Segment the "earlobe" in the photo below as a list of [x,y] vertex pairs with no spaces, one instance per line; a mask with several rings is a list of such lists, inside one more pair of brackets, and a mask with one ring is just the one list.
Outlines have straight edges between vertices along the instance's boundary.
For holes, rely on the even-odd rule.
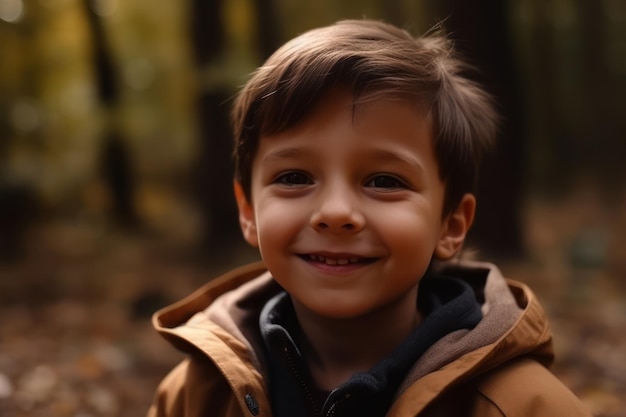
[[258,247],[258,240],[255,216],[253,208],[245,194],[241,185],[236,179],[234,182],[234,192],[238,208],[240,226],[244,237],[247,242],[254,247]]
[[476,208],[476,198],[470,193],[464,195],[454,211],[445,218],[440,239],[435,250],[434,257],[440,260],[447,260],[452,258],[460,252],[470,227],[473,221]]

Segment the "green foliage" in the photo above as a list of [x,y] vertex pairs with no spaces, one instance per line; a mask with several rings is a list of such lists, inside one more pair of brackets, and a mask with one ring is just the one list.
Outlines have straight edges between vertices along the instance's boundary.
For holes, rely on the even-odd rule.
[[[190,55],[189,2],[170,2],[103,0],[97,2],[109,47],[121,85],[121,99],[115,109],[103,109],[94,86],[93,51],[82,0],[52,0],[40,1],[6,0],[2,3],[22,6],[20,17],[10,22],[0,12],[0,35],[3,57],[0,72],[0,176],[30,183],[53,204],[83,204],[83,191],[99,181],[97,161],[103,133],[110,124],[122,130],[134,157],[139,178],[150,185],[168,178],[184,178],[197,153],[196,92],[215,84],[225,85],[234,91],[261,60],[255,46],[259,31],[254,0],[225,0],[222,18],[226,21],[227,52],[208,67],[196,69]],[[535,182],[562,175],[576,174],[581,161],[593,154],[595,165],[584,166],[584,173],[595,171],[600,160],[623,151],[626,120],[621,114],[621,100],[626,88],[626,3],[620,0],[593,1],[590,11],[599,10],[594,21],[580,0],[510,0],[509,26],[514,32],[519,76],[524,85],[530,150],[528,164]],[[281,41],[311,28],[345,18],[372,18],[390,20],[419,34],[435,23],[430,12],[432,4],[424,0],[274,0]],[[615,174],[617,162],[610,165]],[[594,57],[598,62],[587,62]]]

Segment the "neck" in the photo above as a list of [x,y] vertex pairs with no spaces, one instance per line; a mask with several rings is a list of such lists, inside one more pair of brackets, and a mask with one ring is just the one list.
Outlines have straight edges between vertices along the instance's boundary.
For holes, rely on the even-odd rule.
[[294,300],[294,306],[303,334],[301,348],[315,382],[320,389],[330,391],[347,381],[354,373],[367,371],[388,355],[408,336],[421,320],[416,304],[417,296],[417,287],[404,294],[400,300],[395,300],[387,305],[359,317],[338,319],[319,316]]

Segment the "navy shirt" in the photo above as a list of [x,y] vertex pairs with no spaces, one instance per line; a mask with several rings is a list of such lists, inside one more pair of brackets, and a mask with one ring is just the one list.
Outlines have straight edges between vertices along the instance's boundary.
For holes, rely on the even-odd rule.
[[260,316],[260,328],[265,344],[265,354],[270,369],[269,386],[273,411],[277,417],[368,416],[385,416],[402,381],[417,359],[432,345],[450,332],[461,329],[470,329],[476,326],[482,318],[480,306],[470,285],[455,277],[427,275],[420,283],[416,306],[425,318],[394,351],[390,356],[384,359],[367,372],[356,373],[345,383],[331,392],[322,391],[316,388],[296,341],[300,340],[301,332],[289,295],[283,291],[267,302]]

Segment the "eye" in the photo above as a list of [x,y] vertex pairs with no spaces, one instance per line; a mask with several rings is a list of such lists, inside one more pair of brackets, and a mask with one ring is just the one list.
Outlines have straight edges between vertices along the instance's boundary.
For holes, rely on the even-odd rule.
[[281,175],[276,178],[275,183],[284,185],[289,186],[300,186],[313,184],[313,182],[309,176],[302,172],[292,171],[293,172],[288,172]]
[[383,189],[396,189],[407,188],[404,182],[397,178],[393,176],[389,175],[376,175],[369,180],[365,185],[367,187]]

